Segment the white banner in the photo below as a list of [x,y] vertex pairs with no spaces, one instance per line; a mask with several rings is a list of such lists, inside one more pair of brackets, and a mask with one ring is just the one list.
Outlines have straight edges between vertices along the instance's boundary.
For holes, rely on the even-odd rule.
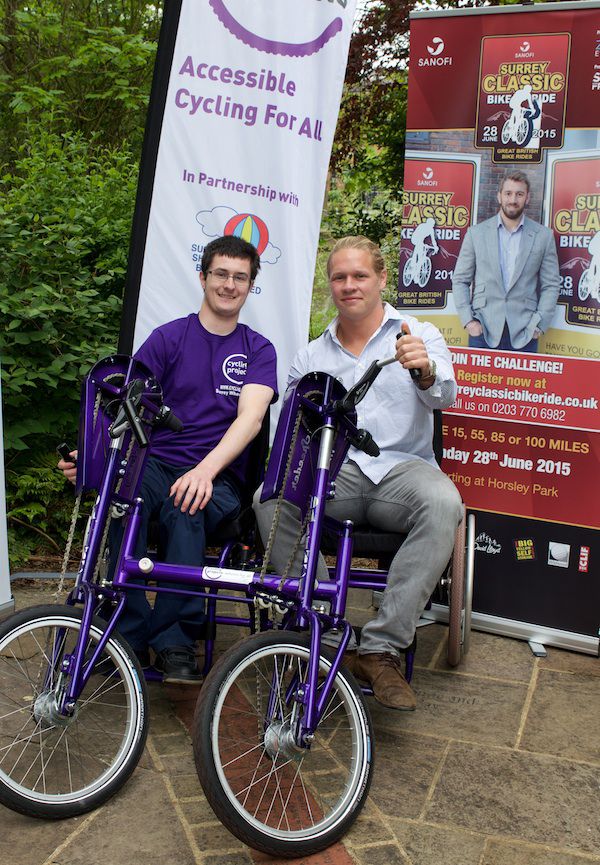
[[222,234],[237,234],[254,243],[261,256],[262,268],[242,313],[242,320],[269,338],[276,346],[280,387],[284,387],[293,354],[307,342],[311,294],[326,176],[337,117],[354,14],[355,0],[254,0],[183,0],[169,79],[148,226],[133,347],[137,348],[155,326],[200,308],[200,262],[204,245]]

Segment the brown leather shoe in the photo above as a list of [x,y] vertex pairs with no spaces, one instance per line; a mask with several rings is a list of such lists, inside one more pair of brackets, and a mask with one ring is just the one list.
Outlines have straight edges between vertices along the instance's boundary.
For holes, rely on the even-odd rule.
[[355,674],[355,668],[356,660],[358,656],[358,652],[356,650],[352,651],[348,651],[344,652],[342,659],[342,665],[346,667],[354,676]]
[[403,711],[414,711],[416,707],[416,696],[402,673],[400,658],[392,653],[380,653],[357,654],[351,670],[355,676],[371,685],[375,698],[384,706]]

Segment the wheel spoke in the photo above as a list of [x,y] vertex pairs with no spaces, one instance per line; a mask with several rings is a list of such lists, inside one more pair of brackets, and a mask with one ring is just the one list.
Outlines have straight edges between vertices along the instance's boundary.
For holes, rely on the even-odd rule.
[[[226,656],[204,684],[194,726],[194,746],[199,775],[204,791],[216,812],[241,839],[272,855],[304,855],[321,849],[341,835],[365,801],[371,769],[370,728],[361,694],[341,670],[337,674],[313,737],[306,747],[298,747],[296,735],[307,707],[297,691],[308,682],[309,648],[303,635],[270,633],[258,633]],[[322,661],[319,668],[320,694],[330,661]]]
[[[141,719],[146,717],[145,684],[127,671],[128,661],[116,637],[111,637],[100,657],[115,665],[115,677],[90,676],[69,714],[63,715],[59,708],[64,700],[71,673],[61,670],[63,659],[74,652],[80,638],[81,614],[75,609],[50,605],[17,614],[0,626],[0,762],[0,802],[16,809],[48,817],[77,815],[96,807],[122,785],[137,763],[145,742],[146,728]],[[83,662],[90,658],[103,634],[102,625],[94,622],[83,642]]]

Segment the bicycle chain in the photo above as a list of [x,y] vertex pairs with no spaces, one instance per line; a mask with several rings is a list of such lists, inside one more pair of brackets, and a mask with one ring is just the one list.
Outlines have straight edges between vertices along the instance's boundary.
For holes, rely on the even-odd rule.
[[[58,585],[57,589],[53,596],[56,598],[56,603],[58,603],[60,596],[64,590],[64,584],[72,545],[74,538],[77,520],[79,516],[80,507],[82,498],[82,491],[76,496],[71,518],[70,526],[65,547]],[[101,397],[99,392],[95,401],[92,421],[94,429],[97,419]]]
[[[280,518],[281,508],[295,450],[296,443],[302,419],[302,412],[300,408],[297,416],[292,434],[284,475],[279,494],[276,500],[272,523],[266,545],[259,577],[259,583],[264,585],[264,580],[270,560],[279,523]],[[260,621],[259,598],[255,597],[254,607],[255,609],[255,618],[254,623],[256,632],[260,631]],[[287,569],[286,572],[282,577],[282,583],[287,573]],[[289,569],[289,562],[286,568]]]
[[[65,548],[58,587],[53,596],[58,604],[60,596],[64,590],[64,585],[72,544],[74,539],[77,521],[79,514],[82,497],[82,491],[76,497],[72,513],[70,526]],[[105,550],[110,526],[113,518],[110,511],[104,527],[100,547],[92,577],[93,581],[98,578],[99,571]],[[96,397],[92,419],[92,429],[95,430],[101,401],[100,391]],[[124,461],[128,464],[135,441],[132,435]],[[119,479],[115,488],[115,494],[120,491],[124,478],[124,473]]]

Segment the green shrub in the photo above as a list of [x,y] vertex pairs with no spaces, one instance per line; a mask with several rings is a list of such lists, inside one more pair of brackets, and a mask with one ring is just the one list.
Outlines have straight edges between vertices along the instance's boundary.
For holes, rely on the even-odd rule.
[[87,142],[80,136],[32,132],[10,172],[0,178],[0,295],[0,359],[2,366],[3,418],[11,549],[23,549],[23,523],[33,526],[32,544],[45,534],[64,536],[64,482],[52,467],[55,462],[54,447],[64,437],[73,442],[78,424],[80,380],[93,362],[116,347],[138,165],[128,150],[104,150],[95,142]]

